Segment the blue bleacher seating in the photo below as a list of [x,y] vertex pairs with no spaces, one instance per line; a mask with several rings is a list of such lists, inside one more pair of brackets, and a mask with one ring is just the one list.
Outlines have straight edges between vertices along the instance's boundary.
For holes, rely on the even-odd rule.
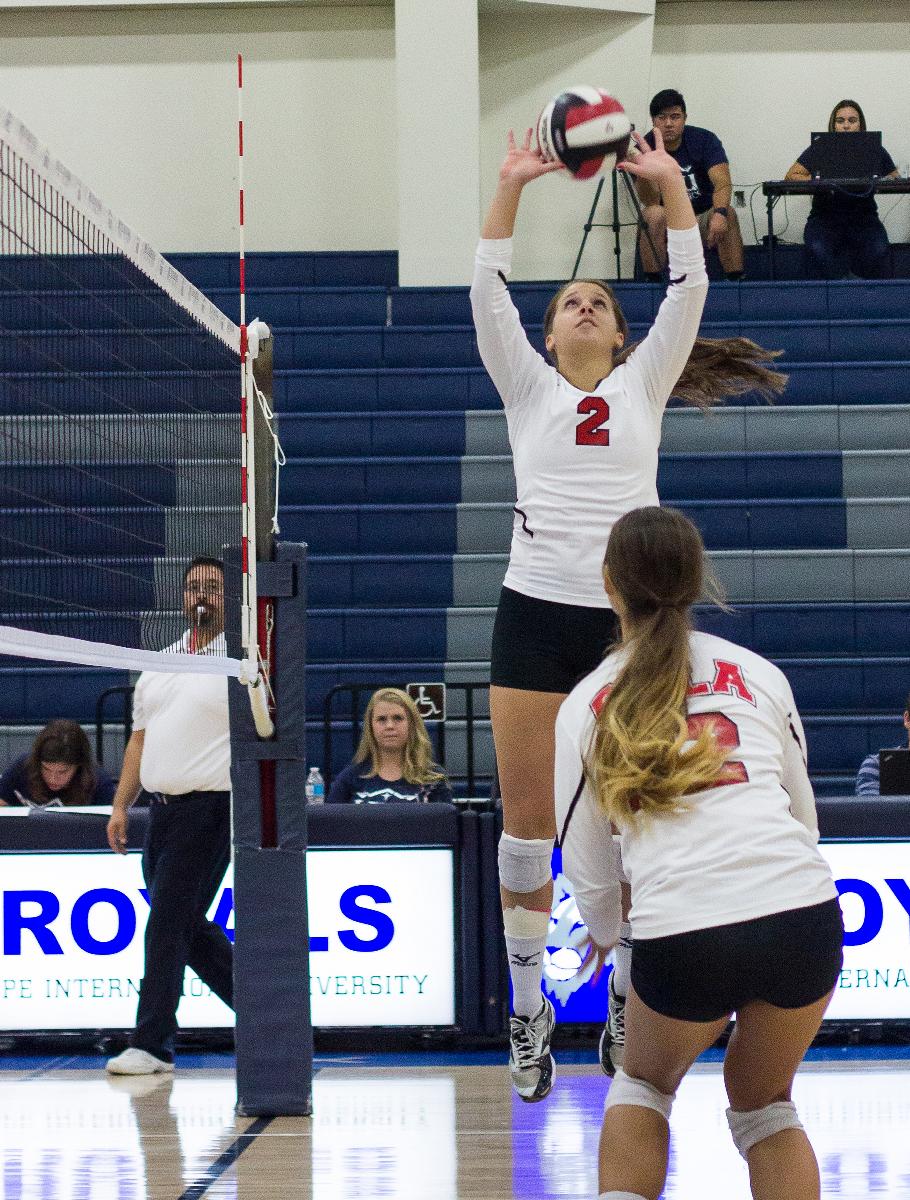
[[[396,255],[379,253],[264,253],[247,255],[248,315],[263,317],[275,331],[275,399],[288,463],[282,472],[281,537],[310,543],[308,717],[311,747],[320,747],[322,701],[336,683],[482,676],[493,610],[460,603],[453,557],[505,550],[511,501],[499,493],[510,469],[502,447],[483,460],[467,457],[466,411],[499,412],[501,404],[478,358],[466,288],[398,288]],[[853,567],[849,552],[875,549],[876,522],[894,521],[884,508],[864,511],[860,543],[852,480],[902,479],[893,452],[881,462],[854,457],[876,449],[875,428],[892,422],[907,403],[910,280],[828,283],[801,279],[801,247],[780,246],[781,282],[763,281],[764,259],[748,250],[749,282],[712,286],[702,328],[704,336],[745,335],[784,353],[779,362],[790,378],[780,405],[817,408],[820,422],[837,422],[833,443],[767,448],[664,449],[658,477],[662,499],[681,506],[700,525],[710,550],[762,552],[752,569],[774,591],[728,611],[701,609],[698,624],[768,655],[787,671],[805,718],[812,769],[820,786],[847,789],[864,754],[901,739],[895,712],[910,684],[910,602],[873,603],[835,598]],[[237,373],[177,329],[148,288],[134,310],[142,334],[123,334],[96,307],[89,338],[77,326],[79,288],[116,289],[124,264],[62,259],[41,275],[26,257],[4,261],[0,281],[0,404],[7,415],[117,412],[117,390],[124,364],[138,364],[147,411],[165,414],[176,391],[202,412],[234,412],[237,404]],[[166,510],[176,504],[176,463],[153,467],[124,458],[122,463],[90,466],[83,502],[87,510],[103,510],[107,527],[90,523],[74,551],[106,556],[113,572],[125,557],[154,584],[154,559],[166,554]],[[63,715],[91,722],[98,692],[126,680],[123,674],[8,660],[0,665],[0,723],[25,724]],[[7,578],[28,570],[27,556],[12,557],[11,545],[39,532],[57,495],[54,469],[10,463],[0,475],[0,555]],[[171,260],[236,320],[237,260],[231,255],[178,254]],[[615,290],[636,338],[644,333],[664,295],[660,286],[620,283]],[[542,348],[541,321],[556,284],[515,283],[511,291],[532,341]],[[851,449],[837,440],[847,423],[825,414],[832,405],[869,407],[867,439]],[[42,330],[55,331],[57,353],[82,369],[78,382],[63,380],[42,345]],[[799,580],[831,574],[825,600],[800,602]],[[338,716],[333,761],[338,770],[351,752],[349,726]],[[162,506],[153,515],[130,504],[131,489],[138,485]],[[47,594],[67,596],[65,568],[46,574]],[[213,368],[203,382],[182,367],[201,360]],[[24,280],[37,292],[25,305],[10,290]],[[805,553],[842,552],[813,566]],[[893,533],[882,537],[883,552],[901,545]],[[749,395],[740,402],[753,413],[759,398]],[[845,449],[853,455],[845,485]]]

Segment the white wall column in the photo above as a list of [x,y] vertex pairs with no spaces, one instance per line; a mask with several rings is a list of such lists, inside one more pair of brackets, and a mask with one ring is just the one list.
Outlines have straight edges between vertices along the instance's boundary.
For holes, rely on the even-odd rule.
[[399,230],[399,272],[401,285],[464,284],[470,280],[480,221],[479,176],[480,122],[477,0],[395,0]]

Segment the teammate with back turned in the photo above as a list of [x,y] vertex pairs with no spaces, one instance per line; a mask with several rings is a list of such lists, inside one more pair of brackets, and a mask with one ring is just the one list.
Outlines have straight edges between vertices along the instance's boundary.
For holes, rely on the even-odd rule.
[[[677,510],[648,507],[626,514],[612,528],[604,564],[604,584],[621,622],[622,642],[564,701],[557,720],[556,809],[564,867],[591,938],[591,955],[600,967],[619,934],[619,889],[622,869],[631,884],[631,987],[625,1009],[625,1059],[608,1092],[600,1145],[600,1200],[658,1200],[667,1177],[670,1111],[681,1080],[699,1055],[713,1044],[736,1014],[724,1064],[729,1131],[748,1165],[755,1200],[819,1200],[818,1164],[791,1100],[792,1081],[833,994],[842,964],[843,925],[833,877],[819,850],[815,805],[804,756],[804,735],[789,684],[780,670],[751,651],[714,636],[692,631],[690,609],[703,595],[704,548],[696,527]],[[621,869],[615,855],[614,830],[619,831]]]
[[559,290],[548,307],[544,327],[548,363],[529,343],[507,289],[514,224],[523,187],[560,167],[532,149],[530,130],[520,146],[511,135],[477,253],[471,296],[480,354],[505,406],[517,486],[510,562],[499,601],[492,646],[490,708],[504,812],[499,868],[505,932],[513,991],[510,1070],[516,1093],[527,1102],[543,1099],[552,1087],[554,1068],[550,1045],[554,1024],[553,1006],[541,993],[542,965],[552,901],[551,853],[556,829],[553,800],[554,728],[559,705],[578,680],[595,667],[619,630],[599,574],[604,546],[615,520],[634,508],[658,503],[656,479],[662,415],[671,394],[701,407],[745,390],[780,391],[785,379],[765,365],[772,355],[745,339],[695,340],[708,287],[701,241],[679,166],[657,143],[653,150],[636,134],[638,154],[620,167],[659,188],[668,218],[671,283],[653,326],[641,344],[627,346],[628,327],[610,287],[597,280],[574,280]]

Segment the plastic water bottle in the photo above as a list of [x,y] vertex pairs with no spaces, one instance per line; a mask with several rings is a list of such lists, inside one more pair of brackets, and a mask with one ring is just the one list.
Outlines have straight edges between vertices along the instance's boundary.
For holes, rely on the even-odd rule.
[[307,804],[320,804],[324,803],[325,797],[325,784],[319,768],[314,766],[310,768],[306,779],[305,788],[305,796]]

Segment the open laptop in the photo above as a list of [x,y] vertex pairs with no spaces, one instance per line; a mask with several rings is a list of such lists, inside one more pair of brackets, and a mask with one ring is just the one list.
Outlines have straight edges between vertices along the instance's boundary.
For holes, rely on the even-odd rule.
[[880,778],[880,795],[910,795],[910,749],[884,749],[879,752]]
[[825,179],[854,179],[871,178],[881,170],[882,143],[881,132],[875,131],[850,133],[812,132],[811,137],[808,168],[813,176]]

